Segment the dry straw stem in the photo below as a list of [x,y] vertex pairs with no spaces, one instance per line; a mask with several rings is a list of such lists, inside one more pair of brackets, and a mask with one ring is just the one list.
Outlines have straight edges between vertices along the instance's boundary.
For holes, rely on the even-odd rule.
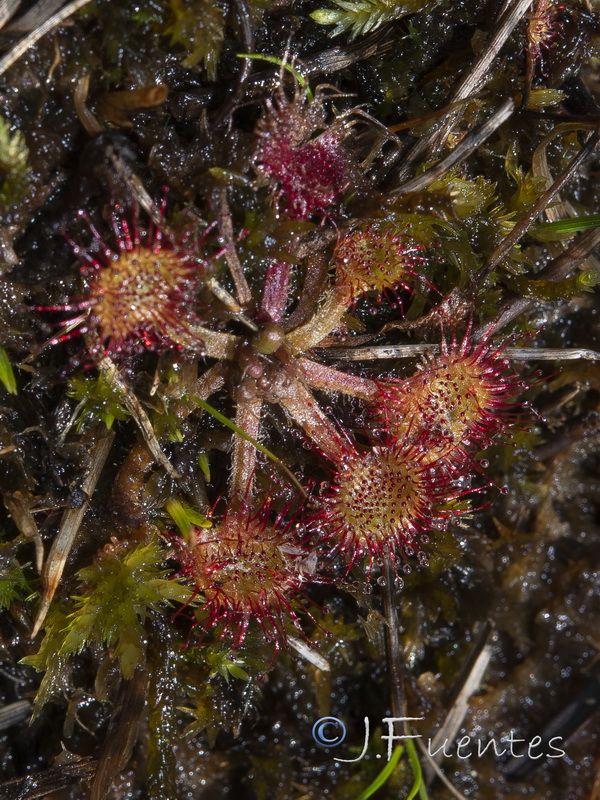
[[[531,5],[532,0],[507,0],[498,14],[496,29],[482,49],[481,54],[447,99],[444,104],[452,103],[467,99],[491,73],[490,69],[493,62],[512,33]],[[452,113],[440,130],[435,131],[429,136],[417,142],[403,158],[396,178],[402,183],[412,173],[417,162],[429,159],[438,151],[446,139],[450,129],[456,119],[456,113]]]
[[148,447],[156,462],[177,482],[181,483],[181,477],[172,465],[162,450],[154,432],[151,422],[141,403],[120,376],[117,365],[106,355],[100,363],[100,367],[108,381],[123,394],[123,403],[137,424]]
[[90,2],[90,0],[74,0],[48,19],[17,44],[4,58],[0,59],[0,75],[2,75],[23,55],[42,38],[48,33]]
[[97,760],[91,757],[80,757],[66,751],[64,757],[47,769],[36,773],[34,778],[30,774],[1,783],[2,800],[35,800],[69,788],[75,783],[92,778],[96,770]]
[[421,174],[401,185],[398,189],[391,193],[394,196],[400,196],[410,193],[423,191],[429,185],[444,175],[452,168],[466,159],[486,141],[512,114],[517,106],[513,99],[508,99],[500,107],[486,122],[466,135],[451,152],[432,167]]
[[[402,358],[412,358],[441,351],[439,344],[421,344],[378,346],[354,348],[332,348],[322,352],[329,358],[356,361]],[[518,361],[541,360],[600,360],[600,352],[583,348],[549,348],[507,347],[503,349],[503,353],[507,358]]]
[[20,700],[8,704],[0,709],[0,731],[6,730],[16,724],[27,718],[31,715],[32,705],[29,700]]
[[111,431],[106,431],[103,425],[95,429],[92,441],[94,446],[90,455],[91,463],[82,484],[81,489],[88,499],[80,508],[69,508],[64,512],[58,533],[54,540],[42,573],[42,580],[44,589],[41,603],[30,638],[35,637],[43,625],[52,600],[63,573],[66,561],[103,468],[113,443],[115,434]]
[[434,774],[438,777],[453,797],[457,798],[457,800],[466,800],[465,796],[455,788],[434,760],[420,738],[415,740],[424,760],[431,769]]
[[452,742],[457,734],[468,711],[470,699],[480,687],[493,653],[493,643],[492,639],[493,627],[491,623],[486,622],[476,642],[466,663],[456,689],[454,699],[443,722],[432,741],[430,750],[437,751],[433,759],[437,764],[443,759],[441,743],[445,741]]
[[20,5],[20,0],[4,0],[0,5],[0,29],[4,27],[17,10]]
[[104,800],[107,796],[114,778],[125,766],[130,757],[137,740],[140,721],[143,717],[148,688],[148,672],[137,669],[132,679],[121,681],[118,694],[115,700],[107,734],[100,756],[88,800]]
[[[480,84],[490,73],[491,65],[510,36],[531,5],[533,0],[507,0],[502,8],[498,18],[497,28],[482,49],[481,54],[478,59],[460,81],[453,91],[449,99],[450,102],[466,99],[478,88]],[[439,132],[440,137],[443,132]]]
[[[26,34],[40,26],[63,5],[63,0],[40,0],[36,4],[11,23],[6,29],[6,33],[16,34],[14,33]],[[22,0],[7,0],[7,4],[13,8],[13,15],[22,4]]]
[[[587,231],[576,238],[566,250],[554,259],[540,272],[535,274],[536,280],[559,281],[565,278],[579,265],[586,261],[590,256],[600,245],[600,228]],[[525,297],[516,297],[501,311],[492,326],[485,325],[476,331],[475,338],[479,338],[487,332],[494,332],[500,330],[520,315],[532,309],[537,303],[536,299]],[[588,355],[572,356],[594,360],[600,356],[591,350],[577,351]]]
[[13,520],[23,536],[34,543],[36,558],[36,567],[40,573],[43,565],[43,557],[44,553],[42,540],[37,525],[26,500],[26,496],[20,490],[15,492],[3,494],[4,503]]

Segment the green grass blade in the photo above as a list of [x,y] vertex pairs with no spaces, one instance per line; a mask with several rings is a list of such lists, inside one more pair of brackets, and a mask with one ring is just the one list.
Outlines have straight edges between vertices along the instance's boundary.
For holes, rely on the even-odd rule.
[[190,395],[191,399],[204,410],[227,427],[246,440],[275,463],[286,475],[296,488],[301,492],[302,496],[306,497],[306,491],[291,472],[279,458],[269,450],[258,442],[231,420],[225,416],[205,401],[194,395]]
[[546,222],[538,223],[535,227],[536,230],[558,233],[573,233],[594,228],[600,226],[600,214],[577,217],[570,219],[551,222]]
[[428,800],[427,792],[423,780],[422,770],[414,742],[411,738],[406,740],[406,748],[414,778],[414,782],[410,792],[405,800],[413,800],[418,793],[420,800]]
[[176,498],[171,498],[166,502],[165,507],[167,511],[176,524],[184,538],[188,538],[192,527],[210,528],[212,524],[206,516],[198,512],[186,503],[183,503]]
[[302,74],[289,63],[277,57],[268,55],[240,53],[236,55],[241,58],[245,58],[257,60],[261,60],[272,63],[284,68],[292,74],[302,89],[304,89],[307,97],[309,101],[313,99],[313,94],[308,85],[306,80]]
[[0,347],[0,380],[8,392],[15,395],[17,394],[17,386],[15,376],[6,351]]
[[372,782],[359,796],[356,800],[366,800],[371,797],[374,793],[386,783],[396,767],[404,749],[402,746],[397,746],[388,762]]

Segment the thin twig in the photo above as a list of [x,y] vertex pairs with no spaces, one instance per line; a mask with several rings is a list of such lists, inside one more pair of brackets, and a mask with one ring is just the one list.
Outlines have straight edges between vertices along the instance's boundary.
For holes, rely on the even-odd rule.
[[145,410],[134,393],[121,377],[117,366],[108,356],[104,356],[99,366],[110,384],[122,394],[124,404],[140,430],[150,451],[158,464],[163,467],[168,474],[180,484],[183,480],[162,450],[157,438],[150,420]]
[[41,26],[37,28],[22,40],[5,56],[0,61],[0,75],[2,75],[23,55],[42,38],[48,33],[90,2],[90,0],[74,0],[58,12],[46,20]]
[[492,624],[487,620],[481,631],[459,678],[456,693],[444,721],[431,742],[431,749],[438,754],[433,756],[434,761],[439,762],[443,756],[443,744],[454,740],[468,711],[470,698],[479,688],[492,656],[493,645],[492,636],[494,630]]
[[[440,349],[440,344],[421,344],[377,346],[357,348],[336,348],[319,350],[320,355],[343,360],[356,361],[402,358],[412,358],[431,353],[438,353]],[[502,351],[506,358],[518,361],[541,360],[600,360],[600,352],[583,348],[545,348],[507,347]]]
[[429,767],[442,782],[451,794],[458,800],[466,800],[465,796],[454,787],[443,772],[430,754],[428,750],[420,739],[415,740],[419,748]]
[[520,240],[566,183],[570,180],[577,169],[591,154],[595,148],[600,138],[600,132],[596,131],[591,135],[575,157],[569,163],[548,189],[516,224],[512,230],[500,243],[474,278],[473,283],[479,285],[499,263],[504,257]]
[[[542,280],[557,282],[565,279],[600,246],[600,228],[589,230],[577,237],[567,249],[551,261],[538,273],[532,277],[536,280]],[[491,325],[487,324],[479,327],[474,333],[474,337],[477,341],[483,336],[500,330],[510,323],[511,321],[535,307],[538,302],[535,298],[517,296],[508,302]],[[585,358],[592,358],[592,356],[581,356]]]
[[499,109],[484,123],[468,133],[450,153],[429,169],[412,179],[406,182],[389,194],[394,197],[401,196],[413,192],[421,191],[445,174],[452,168],[466,159],[477,149],[511,116],[517,105],[512,98],[505,101]]
[[383,577],[385,582],[383,594],[384,606],[384,611],[386,622],[385,632],[387,661],[389,676],[392,712],[394,717],[399,719],[406,717],[406,701],[403,676],[402,672],[403,662],[402,656],[403,652],[400,642],[395,581],[396,572],[388,556],[385,562],[383,572]]
[[217,214],[219,221],[219,229],[225,248],[225,258],[236,288],[237,298],[240,305],[245,306],[249,304],[252,298],[252,294],[249,287],[241,264],[235,248],[233,224],[227,197],[227,191],[225,187],[219,187],[216,191]]
[[3,0],[0,3],[0,30],[7,23],[16,12],[20,6],[21,0]]
[[[446,104],[466,99],[471,96],[484,80],[493,74],[490,69],[493,62],[531,4],[532,0],[509,0],[502,8],[497,19],[497,28],[482,49],[481,54],[468,71],[461,79],[447,99]],[[454,112],[441,128],[436,130],[429,136],[419,141],[403,156],[401,165],[398,171],[397,180],[402,181],[413,172],[416,164],[433,156],[440,148],[446,139],[450,128],[457,116]]]
[[497,29],[484,46],[479,57],[457,85],[450,96],[449,101],[453,102],[467,98],[475,91],[486,77],[490,78],[493,74],[490,70],[492,63],[496,58],[518,24],[532,4],[532,0],[515,0],[511,3],[506,5],[506,10],[499,16]]
[[575,240],[565,251],[548,263],[544,269],[539,273],[535,275],[535,279],[540,279],[552,281],[558,281],[565,278],[578,266],[589,257],[596,248],[600,247],[600,228],[595,228],[585,232]]

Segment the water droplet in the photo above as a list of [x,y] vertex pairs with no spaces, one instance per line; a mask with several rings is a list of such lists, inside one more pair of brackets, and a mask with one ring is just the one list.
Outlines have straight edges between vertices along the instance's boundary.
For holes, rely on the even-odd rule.
[[404,580],[400,576],[396,576],[394,580],[394,585],[396,589],[400,590],[403,588],[404,584]]
[[412,572],[412,567],[408,564],[404,564],[402,570],[403,568],[403,572],[408,575],[409,574]]
[[384,576],[379,576],[377,579],[377,584],[382,587],[385,587],[386,585],[386,580]]

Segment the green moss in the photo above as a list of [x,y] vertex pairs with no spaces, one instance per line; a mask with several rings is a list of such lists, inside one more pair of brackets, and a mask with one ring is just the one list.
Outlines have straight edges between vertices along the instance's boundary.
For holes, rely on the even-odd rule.
[[[255,673],[265,670],[266,662],[260,656],[260,648],[248,648],[251,663],[247,664],[241,654],[233,658],[229,649],[219,642],[205,645],[201,648],[190,646],[184,655],[188,665],[182,669],[182,684],[187,687],[187,703],[178,709],[194,719],[185,727],[185,736],[192,737],[204,732],[207,737],[209,745],[213,746],[220,731],[229,731],[234,727],[237,714],[237,705],[240,689],[250,678],[249,670]],[[244,653],[245,645],[239,653]]]
[[506,202],[506,211],[520,215],[527,211],[540,197],[549,185],[545,177],[534,175],[532,171],[525,170],[518,162],[517,146],[513,143],[506,156],[505,163],[505,171],[516,185],[516,189]]
[[8,608],[14,600],[21,598],[27,589],[27,582],[21,566],[14,556],[10,545],[4,545],[0,547],[0,608]]
[[69,381],[68,395],[78,401],[78,405],[74,413],[77,431],[86,430],[98,421],[102,421],[110,430],[115,420],[124,420],[128,415],[123,403],[123,393],[106,378],[103,372],[96,378],[89,378],[75,377]]
[[442,178],[432,183],[428,188],[430,193],[445,195],[451,200],[454,212],[459,219],[464,219],[483,212],[496,200],[496,185],[489,179],[481,175],[474,178],[469,178],[459,174],[458,170],[451,170]]
[[57,656],[64,657],[79,653],[88,645],[95,644],[107,649],[117,662],[124,677],[131,678],[135,669],[143,663],[146,644],[145,621],[151,611],[164,611],[171,601],[186,602],[190,596],[190,590],[175,581],[166,579],[161,563],[163,557],[157,542],[129,549],[126,545],[109,546],[100,553],[93,565],[80,570],[77,576],[80,582],[80,593],[74,596],[49,618],[44,639],[37,655],[26,657],[23,661],[39,670],[54,670],[53,661]]
[[189,53],[182,62],[185,67],[192,67],[201,62],[206,70],[209,80],[215,80],[220,52],[224,41],[225,21],[225,9],[221,4],[207,0],[193,0],[185,3],[181,0],[169,0],[170,17],[164,31],[165,35],[170,36],[171,44],[181,44]]
[[188,503],[183,503],[176,498],[171,498],[165,505],[166,510],[177,525],[183,537],[188,537],[192,527],[210,528],[212,524],[208,518],[194,509]]
[[530,297],[541,302],[566,300],[575,295],[592,291],[594,286],[598,284],[598,276],[588,272],[581,272],[571,277],[560,281],[538,280],[516,275],[506,277],[503,281],[507,287],[525,297]]
[[426,3],[421,0],[333,0],[338,8],[332,9],[321,9],[313,12],[311,16],[318,24],[336,26],[330,35],[334,36],[349,31],[351,39],[369,33],[385,23],[395,21],[409,14],[429,12],[439,4],[439,0],[430,0]]
[[18,131],[11,132],[11,127],[8,121],[0,116],[0,211],[5,211],[12,205],[18,202],[22,197],[27,187],[30,177],[30,170],[28,162],[29,152],[22,134]]

